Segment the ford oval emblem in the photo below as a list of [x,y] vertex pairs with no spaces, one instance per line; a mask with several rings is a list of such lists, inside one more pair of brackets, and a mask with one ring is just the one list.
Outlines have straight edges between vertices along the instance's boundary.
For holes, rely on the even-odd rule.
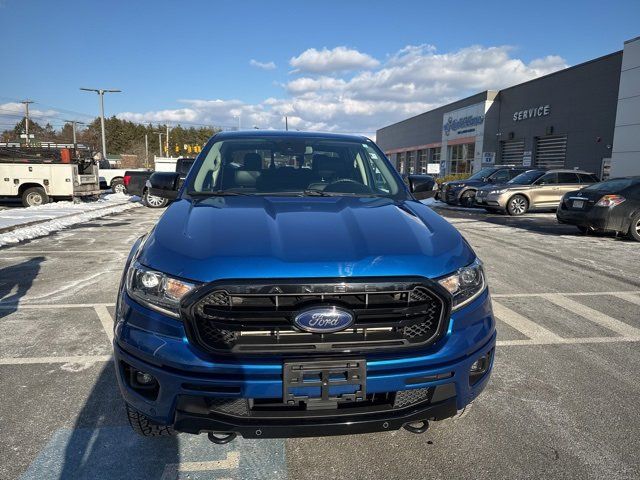
[[313,333],[329,333],[343,330],[351,326],[354,321],[354,317],[352,313],[347,310],[335,306],[333,307],[318,307],[305,310],[297,314],[294,318],[294,324],[301,330]]

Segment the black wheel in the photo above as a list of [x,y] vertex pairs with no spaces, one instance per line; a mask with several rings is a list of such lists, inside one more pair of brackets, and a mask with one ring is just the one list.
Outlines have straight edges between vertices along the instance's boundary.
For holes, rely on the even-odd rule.
[[111,188],[114,193],[119,193],[126,194],[127,192],[126,186],[124,185],[124,181],[121,179],[117,178],[112,180],[111,184]]
[[640,213],[638,213],[632,218],[630,226],[628,233],[629,237],[637,241],[640,241]]
[[152,195],[151,196],[146,190],[143,195],[142,202],[145,205],[150,208],[163,208],[167,206],[169,201],[168,199]]
[[137,434],[146,437],[161,437],[174,436],[177,432],[170,426],[157,424],[151,420],[146,416],[127,404],[125,403],[128,420],[131,427]]
[[529,207],[529,203],[526,197],[522,195],[515,195],[511,197],[507,203],[507,211],[510,215],[515,216],[521,215],[527,212]]
[[461,196],[459,200],[460,204],[464,207],[470,207],[474,206],[475,202],[475,196],[476,194],[475,190],[466,190]]
[[25,190],[22,195],[22,200],[23,206],[28,207],[37,206],[45,204],[49,202],[49,198],[45,191],[42,187],[32,187]]

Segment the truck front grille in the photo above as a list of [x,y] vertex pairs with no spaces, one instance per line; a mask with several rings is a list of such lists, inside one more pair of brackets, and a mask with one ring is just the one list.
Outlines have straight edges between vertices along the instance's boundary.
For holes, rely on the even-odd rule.
[[[361,279],[342,281],[307,283],[281,281],[269,284],[246,282],[223,283],[219,282],[201,287],[183,309],[189,339],[209,352],[233,354],[256,354],[265,353],[294,354],[307,352],[324,353],[348,353],[384,349],[397,349],[422,346],[435,342],[445,329],[450,310],[449,297],[438,284],[423,278],[406,280],[386,281]],[[335,306],[350,310],[356,318],[352,326],[340,332],[319,334],[301,331],[294,326],[293,319],[300,310],[320,306]]]

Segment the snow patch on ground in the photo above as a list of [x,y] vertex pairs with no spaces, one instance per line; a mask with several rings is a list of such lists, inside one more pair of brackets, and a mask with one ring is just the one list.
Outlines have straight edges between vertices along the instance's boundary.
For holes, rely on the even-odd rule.
[[50,234],[55,231],[61,230],[75,224],[85,222],[97,218],[135,208],[141,206],[136,201],[137,197],[131,197],[121,193],[104,195],[99,200],[92,202],[83,202],[75,203],[70,201],[50,203],[34,207],[22,208],[0,211],[0,229],[13,228],[12,230],[0,234],[0,246],[12,244]]

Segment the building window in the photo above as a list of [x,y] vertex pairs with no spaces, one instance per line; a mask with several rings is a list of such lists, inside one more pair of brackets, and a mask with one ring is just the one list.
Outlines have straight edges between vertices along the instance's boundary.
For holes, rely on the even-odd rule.
[[437,147],[430,149],[430,163],[439,163],[441,159],[441,147]]
[[467,144],[454,145],[449,147],[449,157],[450,167],[449,172],[452,174],[467,174],[471,173],[475,150],[475,143],[469,143]]
[[427,150],[419,150],[418,153],[418,157],[419,173],[424,174],[428,173],[427,172]]
[[397,154],[398,162],[397,164],[398,168],[397,168],[399,173],[401,173],[401,174],[405,172],[405,152],[401,152]]
[[407,173],[411,174],[415,173],[416,159],[416,151],[409,151],[411,152],[407,152]]

